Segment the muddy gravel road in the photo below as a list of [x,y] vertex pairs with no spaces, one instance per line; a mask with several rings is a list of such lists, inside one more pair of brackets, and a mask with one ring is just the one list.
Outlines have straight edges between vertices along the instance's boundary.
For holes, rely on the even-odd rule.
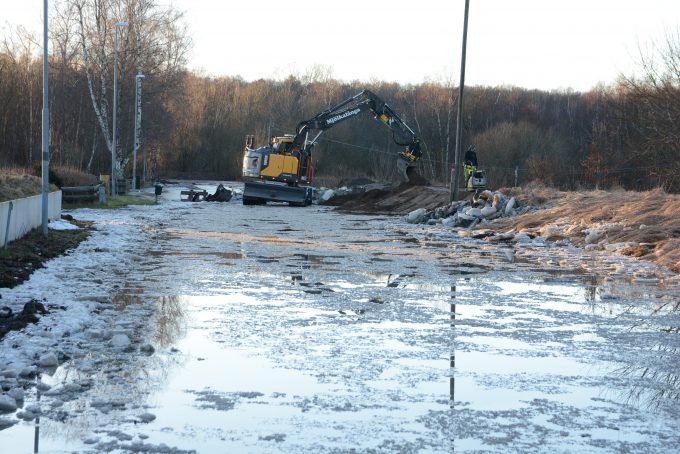
[[[0,452],[42,452],[265,452],[672,452],[680,446],[679,326],[677,280],[597,274],[597,263],[589,268],[568,265],[591,259],[580,252],[566,251],[556,260],[519,260],[500,247],[425,226],[408,225],[399,217],[338,214],[327,207],[242,206],[236,198],[228,203],[179,203],[179,188],[166,187],[158,205],[113,211],[74,210],[74,218],[97,221],[97,230],[74,254],[56,260],[27,283],[3,295],[4,303],[35,296],[61,306],[28,331],[6,336],[1,345],[5,360],[0,366],[3,388],[21,387],[25,394],[15,413],[0,413]],[[57,363],[30,364],[54,351]],[[550,245],[542,244],[540,257],[550,256]]]

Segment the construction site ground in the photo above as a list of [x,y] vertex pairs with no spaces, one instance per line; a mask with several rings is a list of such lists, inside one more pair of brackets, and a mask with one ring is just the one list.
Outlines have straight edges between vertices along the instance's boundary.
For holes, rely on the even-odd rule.
[[[181,191],[193,186],[213,192],[218,182],[198,182],[194,185],[166,184],[157,204],[130,206],[116,210],[72,209],[66,213],[91,224],[88,238],[66,254],[48,261],[19,286],[0,289],[0,318],[21,314],[34,320],[0,338],[0,443],[3,452],[168,453],[250,452],[254,453],[421,452],[675,452],[680,444],[677,422],[680,417],[678,306],[680,283],[677,274],[650,261],[676,240],[672,214],[678,201],[658,190],[647,193],[607,192],[562,193],[537,186],[514,192],[521,206],[543,207],[479,227],[537,232],[513,235],[514,241],[493,242],[469,229],[432,222],[410,224],[402,213],[447,202],[446,189],[403,187],[374,200],[368,214],[347,213],[327,206],[293,207],[280,203],[245,207],[239,198],[243,185],[234,181],[235,197],[227,203],[181,201]],[[630,239],[638,238],[640,257],[611,253],[603,242]],[[586,226],[607,232],[601,240],[582,245]]]
[[[501,188],[501,192],[516,198],[521,206],[529,206],[536,208],[521,215],[494,220],[476,227],[503,232],[511,230],[528,232],[533,235],[543,236],[548,240],[567,240],[578,246],[586,246],[584,231],[608,224],[618,226],[605,234],[604,240],[609,243],[625,242],[631,243],[625,254],[653,262],[680,273],[680,196],[666,193],[660,189],[643,192],[616,190],[561,191],[540,185],[530,185],[523,188]],[[353,192],[332,198],[329,202],[342,212],[386,215],[391,214],[404,215],[419,208],[431,210],[449,204],[450,188],[438,186],[414,186],[403,184],[396,187]],[[458,200],[471,200],[473,194],[460,190]]]

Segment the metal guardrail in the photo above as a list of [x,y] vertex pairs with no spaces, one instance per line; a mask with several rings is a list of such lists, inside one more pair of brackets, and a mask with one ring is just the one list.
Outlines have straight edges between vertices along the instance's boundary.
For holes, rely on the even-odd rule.
[[99,189],[102,185],[100,184],[96,184],[98,185],[70,187],[61,187],[62,195],[62,201],[70,203],[87,202],[97,202],[99,199]]

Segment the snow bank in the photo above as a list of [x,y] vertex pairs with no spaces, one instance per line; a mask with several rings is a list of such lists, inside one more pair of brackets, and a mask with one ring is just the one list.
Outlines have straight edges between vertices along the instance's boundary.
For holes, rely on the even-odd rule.
[[49,222],[48,227],[49,229],[56,230],[75,230],[79,229],[79,227],[64,220],[54,220]]

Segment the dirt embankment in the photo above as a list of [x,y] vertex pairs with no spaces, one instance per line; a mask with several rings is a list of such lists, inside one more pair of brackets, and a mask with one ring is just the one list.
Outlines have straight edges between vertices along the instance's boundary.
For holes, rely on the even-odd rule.
[[[505,189],[501,191],[516,198],[520,204],[533,206],[538,209],[518,216],[497,219],[477,227],[503,232],[510,230],[541,236],[549,240],[568,239],[572,244],[593,249],[603,249],[606,244],[629,243],[623,250],[624,254],[649,260],[680,273],[680,196],[666,193],[660,189],[644,192],[636,192],[619,190],[607,191],[598,190],[588,191],[563,192],[541,186],[530,186],[526,188]],[[340,211],[379,214],[405,214],[418,208],[432,209],[447,205],[449,196],[447,188],[412,186],[400,186],[391,190],[377,190],[335,197],[331,201]]]
[[418,186],[403,184],[395,188],[389,189],[375,189],[364,192],[355,192],[333,197],[328,204],[335,205],[338,211],[371,214],[406,214],[411,211],[420,208],[433,208],[446,204],[450,198],[448,188],[428,186]]

